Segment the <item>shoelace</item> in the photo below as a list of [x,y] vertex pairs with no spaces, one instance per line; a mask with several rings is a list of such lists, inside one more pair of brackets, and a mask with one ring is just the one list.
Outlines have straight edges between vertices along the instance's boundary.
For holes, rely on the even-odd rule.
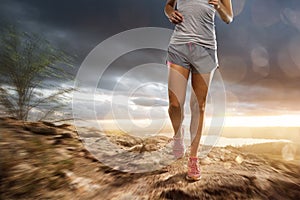
[[196,172],[198,174],[200,174],[200,171],[197,161],[192,161],[190,164],[191,172],[195,173]]

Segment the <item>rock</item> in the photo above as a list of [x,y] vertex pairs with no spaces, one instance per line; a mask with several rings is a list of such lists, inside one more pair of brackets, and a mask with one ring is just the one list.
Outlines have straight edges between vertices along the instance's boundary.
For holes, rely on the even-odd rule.
[[226,169],[230,169],[232,167],[232,163],[230,162],[225,162],[224,165],[225,170]]
[[61,132],[61,137],[62,139],[73,138],[72,133],[66,132],[62,133]]
[[85,138],[90,138],[94,137],[97,138],[103,136],[103,134],[102,134],[98,131],[87,131],[79,130],[79,136],[84,139]]
[[209,165],[213,162],[212,161],[209,157],[206,157],[202,159],[201,158],[200,163],[202,165]]
[[231,153],[231,151],[225,148],[221,148],[220,151],[224,153],[229,154]]
[[86,156],[85,155],[85,153],[83,152],[79,152],[78,155],[82,157]]
[[65,169],[64,173],[69,180],[69,184],[70,186],[73,190],[77,190],[79,193],[88,192],[92,192],[95,190],[100,189],[100,186],[96,184],[93,183],[92,179],[81,177],[76,176],[73,172],[66,170]]
[[30,131],[37,134],[44,135],[56,135],[57,133],[56,129],[52,127],[50,127],[40,123],[31,123],[29,124],[28,124],[24,126],[24,130]]
[[141,152],[142,149],[144,145],[142,144],[138,144],[140,145],[136,145],[132,147],[131,147],[128,149],[126,150],[133,152]]
[[130,136],[126,136],[124,137],[118,137],[115,139],[114,140],[115,143],[122,146],[126,147],[130,147],[141,144],[141,141]]
[[65,129],[68,128],[74,129],[72,125],[70,124],[63,124],[59,125],[56,125],[57,128]]
[[63,140],[59,139],[55,139],[52,144],[55,145],[60,145],[64,144]]
[[146,152],[144,151],[148,152],[151,151],[155,151],[159,148],[154,144],[144,144],[140,150],[140,152]]
[[43,124],[47,126],[54,127],[56,127],[54,123],[43,121],[42,122]]
[[76,151],[78,149],[75,147],[67,147],[66,149],[70,151]]
[[239,164],[243,163],[244,160],[242,156],[238,155],[235,159],[235,161]]
[[220,160],[224,162],[226,160],[225,155],[221,155],[220,158]]
[[168,145],[168,143],[170,139],[166,137],[162,136],[158,136],[156,137],[152,137],[146,138],[143,142],[144,145],[142,147],[140,151],[143,152],[156,151],[163,148],[167,143]]

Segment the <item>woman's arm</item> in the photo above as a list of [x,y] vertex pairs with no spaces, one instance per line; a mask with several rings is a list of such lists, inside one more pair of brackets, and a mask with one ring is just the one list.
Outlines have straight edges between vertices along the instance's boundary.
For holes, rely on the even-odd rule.
[[233,13],[231,0],[209,0],[209,4],[211,4],[215,6],[215,8],[218,12],[221,18],[224,22],[228,24],[232,22],[233,20]]
[[170,22],[171,22],[175,24],[181,23],[183,21],[183,17],[181,13],[174,9],[176,4],[176,0],[167,0],[167,1],[164,11],[166,16],[169,18]]

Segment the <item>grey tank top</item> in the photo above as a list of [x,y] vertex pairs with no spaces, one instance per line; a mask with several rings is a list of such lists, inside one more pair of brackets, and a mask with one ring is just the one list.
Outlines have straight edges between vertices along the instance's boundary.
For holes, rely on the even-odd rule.
[[208,0],[177,0],[177,7],[178,11],[182,14],[184,19],[182,23],[176,25],[174,31],[170,40],[170,44],[182,44],[190,42],[196,43],[208,48],[217,50],[217,45],[215,29],[215,9],[213,5],[208,4]]

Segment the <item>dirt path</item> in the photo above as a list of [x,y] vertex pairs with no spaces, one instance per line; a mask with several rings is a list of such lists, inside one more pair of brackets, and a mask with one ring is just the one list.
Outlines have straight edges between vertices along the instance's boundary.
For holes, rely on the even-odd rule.
[[[1,199],[85,199],[105,200],[162,199],[194,200],[202,199],[300,199],[300,171],[299,162],[292,161],[288,162],[276,157],[264,156],[243,152],[234,147],[220,148],[213,148],[206,158],[201,160],[202,172],[202,179],[197,182],[190,182],[185,179],[187,157],[176,161],[167,166],[153,172],[143,173],[127,173],[118,171],[106,166],[94,158],[83,146],[74,128],[69,125],[56,126],[49,123],[23,123],[19,121],[7,118],[0,118],[1,172]],[[143,141],[122,135],[110,136],[115,141],[127,148],[131,148],[142,143],[144,151],[151,150],[150,147],[168,141],[162,138]]]

